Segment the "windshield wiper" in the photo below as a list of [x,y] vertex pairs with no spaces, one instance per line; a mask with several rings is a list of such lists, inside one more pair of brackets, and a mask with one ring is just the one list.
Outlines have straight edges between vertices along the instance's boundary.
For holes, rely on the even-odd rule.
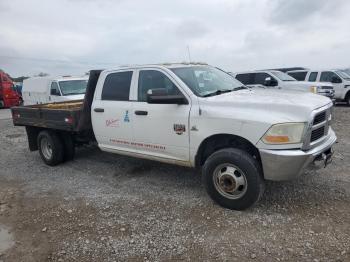
[[229,92],[234,91],[229,89],[220,90],[220,89],[213,92],[203,95],[203,97],[208,97],[218,95]]
[[249,89],[249,87],[245,86],[241,86],[237,87],[233,89],[232,90],[232,91],[236,91],[245,89]]
[[245,86],[238,86],[240,87],[236,87],[232,89],[220,89],[210,93],[203,95],[203,97],[208,97],[218,95],[225,93],[236,91],[244,89],[249,89]]

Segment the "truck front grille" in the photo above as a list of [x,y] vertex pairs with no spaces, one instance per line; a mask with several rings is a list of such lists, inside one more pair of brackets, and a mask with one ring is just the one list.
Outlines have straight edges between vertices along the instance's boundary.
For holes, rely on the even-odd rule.
[[311,119],[311,124],[308,129],[303,147],[303,149],[308,150],[315,147],[321,143],[322,143],[323,139],[329,134],[329,130],[331,121],[331,106],[329,107],[324,109],[320,109],[315,112],[312,121]]
[[322,112],[318,114],[314,117],[313,124],[313,125],[317,125],[318,124],[325,121],[326,119],[326,111],[325,111],[323,112]]
[[312,131],[311,136],[311,140],[309,141],[313,142],[319,139],[325,135],[325,126],[323,126],[319,128]]
[[334,88],[330,86],[322,86],[321,89],[327,90],[331,90]]

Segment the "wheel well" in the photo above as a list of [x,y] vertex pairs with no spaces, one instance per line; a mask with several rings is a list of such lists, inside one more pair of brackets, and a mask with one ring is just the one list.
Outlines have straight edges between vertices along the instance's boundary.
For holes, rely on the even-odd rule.
[[38,136],[41,131],[45,129],[41,128],[28,126],[25,126],[26,130],[28,141],[30,151],[34,151],[38,150],[37,139]]
[[350,90],[346,93],[345,98],[346,100],[349,96],[350,98]]
[[30,151],[34,151],[38,150],[37,139],[40,132],[45,130],[50,132],[54,132],[58,134],[58,135],[62,140],[71,135],[71,133],[66,131],[60,131],[43,128],[38,127],[26,126],[26,130],[27,134],[29,147]]
[[261,164],[260,154],[258,150],[251,142],[246,139],[239,136],[232,135],[228,134],[219,134],[208,137],[204,140],[199,147],[196,156],[195,161],[196,167],[202,167],[208,157],[213,153],[221,149],[228,148],[235,148],[243,150],[253,156]]

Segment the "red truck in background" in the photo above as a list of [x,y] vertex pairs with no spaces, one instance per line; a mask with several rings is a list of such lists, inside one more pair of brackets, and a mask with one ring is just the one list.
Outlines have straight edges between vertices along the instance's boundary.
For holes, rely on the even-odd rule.
[[0,108],[7,108],[20,105],[22,103],[22,99],[19,93],[15,91],[14,86],[14,84],[10,77],[4,72],[0,70]]

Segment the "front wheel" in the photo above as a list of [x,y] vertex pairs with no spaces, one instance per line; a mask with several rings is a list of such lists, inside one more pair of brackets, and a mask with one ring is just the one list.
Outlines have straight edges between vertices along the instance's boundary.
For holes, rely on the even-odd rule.
[[203,167],[203,183],[208,193],[213,200],[223,207],[235,210],[243,210],[255,204],[261,197],[264,191],[264,181],[259,163],[253,157],[243,150],[230,148],[231,149],[222,149],[212,154],[206,161]]

